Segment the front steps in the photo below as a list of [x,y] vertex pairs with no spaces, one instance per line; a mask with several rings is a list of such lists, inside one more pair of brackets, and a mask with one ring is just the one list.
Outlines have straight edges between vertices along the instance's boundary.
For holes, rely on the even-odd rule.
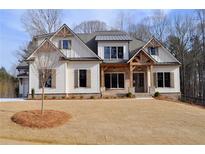
[[134,94],[136,98],[137,99],[153,99],[152,95],[149,93],[136,93]]

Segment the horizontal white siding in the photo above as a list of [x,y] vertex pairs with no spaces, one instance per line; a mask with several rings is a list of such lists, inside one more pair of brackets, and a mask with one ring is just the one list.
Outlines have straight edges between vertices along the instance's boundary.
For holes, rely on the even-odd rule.
[[173,72],[174,74],[174,88],[155,88],[155,91],[157,91],[161,93],[179,93],[180,91],[180,77],[179,70],[179,66],[154,66],[153,68],[153,72]]
[[[67,77],[67,93],[100,93],[100,71],[99,62],[85,62],[81,61],[83,62],[68,62]],[[77,69],[90,69],[91,71],[91,88],[74,88],[74,70],[76,70]]]
[[122,41],[117,42],[111,41],[107,42],[109,41],[99,41],[98,44],[98,56],[102,59],[104,59],[104,47],[107,46],[123,46],[124,56],[124,58],[122,59],[128,60],[129,58],[129,54],[128,49],[129,51],[128,46],[128,42]]

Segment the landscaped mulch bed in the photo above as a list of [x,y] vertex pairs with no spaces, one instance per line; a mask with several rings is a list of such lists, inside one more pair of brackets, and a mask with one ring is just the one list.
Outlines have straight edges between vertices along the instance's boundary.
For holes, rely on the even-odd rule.
[[40,110],[31,110],[29,111],[22,111],[15,114],[11,117],[11,120],[16,123],[21,125],[22,126],[34,128],[49,128],[56,127],[62,125],[68,121],[71,117],[68,113],[62,111],[50,110],[45,110],[42,115]]

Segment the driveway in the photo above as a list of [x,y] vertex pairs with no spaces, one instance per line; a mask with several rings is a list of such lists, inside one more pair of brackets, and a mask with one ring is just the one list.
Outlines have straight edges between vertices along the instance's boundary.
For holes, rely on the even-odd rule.
[[40,109],[40,101],[29,101],[29,103],[0,103],[0,144],[205,144],[205,110],[202,108],[185,104],[152,99],[147,100],[125,99],[114,99],[112,100],[57,100],[45,102],[45,108],[50,109],[61,110],[71,114],[72,116],[71,120],[64,125],[59,127],[47,129],[32,129],[23,127],[11,122],[10,117],[15,113],[24,110]]

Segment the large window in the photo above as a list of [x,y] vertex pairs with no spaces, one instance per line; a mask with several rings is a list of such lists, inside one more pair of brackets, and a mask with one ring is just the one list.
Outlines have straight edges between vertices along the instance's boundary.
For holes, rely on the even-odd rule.
[[107,46],[105,47],[104,48],[104,59],[123,59],[124,55],[123,50],[123,46],[115,47],[117,46],[113,46],[109,47]]
[[79,70],[79,87],[86,87],[87,85],[86,80],[87,82],[86,74],[87,70]]
[[158,48],[156,47],[149,47],[148,50],[151,55],[158,55]]
[[48,78],[48,79],[45,84],[46,89],[47,88],[51,88],[52,86],[52,79],[51,74]]
[[59,40],[59,48],[62,49],[69,49],[70,51],[71,47],[71,40]]
[[157,86],[160,87],[171,87],[171,77],[170,72],[158,72],[157,75]]
[[110,47],[104,47],[104,58],[106,59],[110,59]]
[[105,76],[105,87],[108,88],[124,88],[124,73],[106,73]]

